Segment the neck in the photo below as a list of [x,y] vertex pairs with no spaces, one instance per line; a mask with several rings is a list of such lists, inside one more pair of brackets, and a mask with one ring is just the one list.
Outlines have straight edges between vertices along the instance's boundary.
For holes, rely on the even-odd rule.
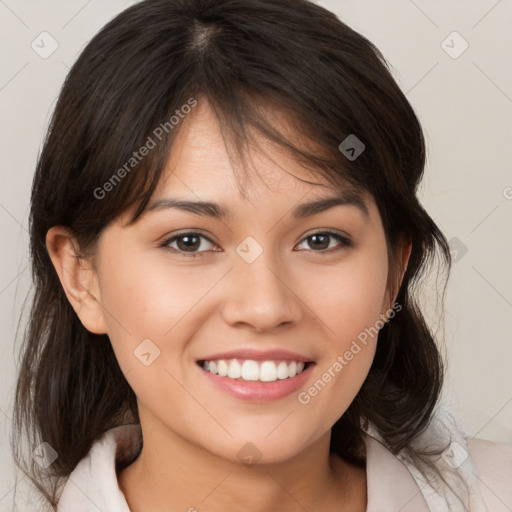
[[250,465],[221,458],[199,446],[190,443],[164,427],[147,429],[142,425],[144,440],[142,451],[136,460],[118,474],[119,485],[124,494],[132,512],[151,510],[155,512],[195,512],[200,510],[240,512],[250,510],[254,512],[267,512],[273,510],[295,512],[318,509],[320,503],[323,510],[351,511],[364,512],[366,508],[366,470],[353,467],[334,454],[329,453],[330,432],[291,459],[270,464],[258,464]]

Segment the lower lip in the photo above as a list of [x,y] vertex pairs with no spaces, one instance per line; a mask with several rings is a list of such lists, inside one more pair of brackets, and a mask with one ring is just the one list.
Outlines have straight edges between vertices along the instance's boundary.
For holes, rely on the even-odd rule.
[[241,381],[217,375],[210,372],[198,365],[201,372],[217,387],[223,391],[241,400],[253,402],[267,402],[279,400],[295,392],[305,384],[315,363],[309,363],[307,367],[298,375],[294,377],[270,382],[250,381]]

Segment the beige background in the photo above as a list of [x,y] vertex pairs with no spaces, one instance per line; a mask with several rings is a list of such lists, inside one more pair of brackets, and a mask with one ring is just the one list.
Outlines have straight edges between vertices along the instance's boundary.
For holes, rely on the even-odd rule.
[[[510,0],[399,0],[369,1],[324,0],[319,3],[336,12],[342,20],[374,42],[393,67],[395,77],[418,114],[427,136],[428,163],[421,193],[422,202],[448,238],[456,258],[447,292],[445,330],[449,366],[444,399],[455,409],[466,434],[512,445],[512,132],[511,25],[512,4]],[[10,458],[9,433],[15,370],[15,331],[22,304],[30,286],[27,226],[30,187],[36,160],[54,102],[67,72],[86,42],[112,17],[132,3],[119,0],[0,0],[0,107],[1,111],[0,134],[1,173],[0,200],[0,338],[0,511],[12,510],[13,469]],[[58,48],[47,60],[40,57],[30,45],[45,30],[58,42]],[[427,290],[425,304],[432,304],[436,294]],[[434,308],[428,308],[428,318],[437,318]],[[465,40],[469,46],[460,56]]]

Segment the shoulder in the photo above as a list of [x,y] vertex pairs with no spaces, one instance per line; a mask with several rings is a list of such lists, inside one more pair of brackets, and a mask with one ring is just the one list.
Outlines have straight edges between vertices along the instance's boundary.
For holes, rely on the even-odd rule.
[[367,512],[395,512],[399,510],[403,512],[428,512],[430,509],[422,493],[420,488],[407,467],[401,460],[392,453],[377,433],[373,431],[373,435],[368,434],[364,435],[365,448],[367,487]]
[[512,446],[486,440],[475,438],[468,438],[467,443],[469,451],[480,485],[482,495],[488,508],[494,512],[509,512],[512,508]]
[[[378,491],[379,498],[384,494],[388,500],[397,500],[396,492],[391,496],[386,495],[387,489],[396,489],[396,482],[400,482],[399,490],[424,497],[424,502],[414,504],[413,511],[432,510],[447,512],[453,510],[452,505],[463,501],[471,511],[512,512],[512,446],[470,437],[462,429],[449,410],[440,408],[433,416],[427,428],[416,437],[407,449],[393,455],[377,433],[373,432],[379,442],[368,437],[366,445],[369,467],[369,476],[374,473],[369,481]],[[421,468],[408,456],[411,449],[419,453],[433,453],[431,462],[438,472],[433,475],[430,469],[422,464]],[[408,477],[398,463],[402,464],[408,471],[412,479]],[[429,470],[429,476],[425,476],[421,469]],[[370,497],[373,488],[369,485],[368,489]],[[439,482],[438,473],[445,479]]]
[[444,445],[450,443],[449,448],[445,449],[441,458],[445,463],[445,470],[449,466],[456,471],[459,475],[469,486],[471,502],[475,502],[484,511],[484,504],[490,512],[510,512],[512,508],[512,446],[504,444],[471,437],[465,432],[461,422],[457,421],[454,411],[444,403],[440,405],[433,417],[428,441],[434,445],[438,439]]
[[140,425],[124,425],[112,429],[104,433],[102,437],[94,442],[89,452],[78,464],[69,476],[65,484],[58,503],[57,512],[90,512],[100,510],[112,512],[130,512],[124,496],[119,488],[116,473],[116,465],[118,461],[130,459],[138,451],[141,438]]

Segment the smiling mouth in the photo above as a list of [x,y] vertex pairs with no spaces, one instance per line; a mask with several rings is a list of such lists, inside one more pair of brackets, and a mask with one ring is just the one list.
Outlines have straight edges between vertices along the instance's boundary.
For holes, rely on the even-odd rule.
[[311,361],[275,360],[269,360],[259,361],[248,359],[221,359],[217,360],[200,360],[196,362],[202,369],[215,375],[229,379],[241,381],[272,382],[279,380],[291,379],[299,375],[310,366],[315,363]]

